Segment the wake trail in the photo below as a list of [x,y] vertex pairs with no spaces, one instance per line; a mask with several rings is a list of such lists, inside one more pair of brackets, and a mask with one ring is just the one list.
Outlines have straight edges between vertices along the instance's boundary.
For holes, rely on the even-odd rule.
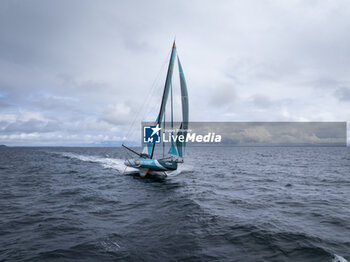
[[181,164],[180,166],[179,164],[177,170],[172,171],[168,171],[166,172],[167,176],[169,176],[170,177],[179,175],[183,173],[190,173],[194,172],[194,168],[193,170],[192,166]]
[[[94,156],[77,154],[75,153],[65,152],[61,152],[63,153],[57,153],[65,157],[73,159],[77,159],[81,161],[101,164],[104,168],[113,169],[118,171],[121,173],[123,173],[125,169],[124,160],[124,159],[113,158],[105,157]],[[137,172],[137,169],[129,167],[128,168],[128,173],[131,172]]]
[[344,257],[334,254],[332,262],[347,262],[349,261],[344,258]]
[[[77,159],[81,161],[93,163],[97,163],[101,165],[105,168],[117,170],[119,173],[126,174],[138,173],[139,171],[138,169],[130,167],[125,168],[127,167],[124,165],[124,159],[113,158],[107,157],[103,157],[87,155],[83,155],[69,152],[54,152],[56,153],[70,159]],[[192,173],[194,169],[190,166],[182,165],[180,165],[177,170],[173,171],[167,171],[166,174],[170,177],[179,175],[183,173]]]

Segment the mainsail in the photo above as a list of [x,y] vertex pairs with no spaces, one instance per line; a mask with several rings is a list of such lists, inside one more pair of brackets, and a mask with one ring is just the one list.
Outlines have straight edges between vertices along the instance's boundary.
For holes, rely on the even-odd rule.
[[[176,49],[175,40],[173,44],[169,65],[166,80],[164,89],[162,99],[160,110],[156,121],[158,126],[159,125],[160,125],[162,121],[165,110],[165,108],[167,100],[169,94],[169,90],[171,86],[171,82],[176,54]],[[151,146],[152,148],[151,152],[150,157],[153,158],[153,156],[155,148],[155,144],[154,142]]]

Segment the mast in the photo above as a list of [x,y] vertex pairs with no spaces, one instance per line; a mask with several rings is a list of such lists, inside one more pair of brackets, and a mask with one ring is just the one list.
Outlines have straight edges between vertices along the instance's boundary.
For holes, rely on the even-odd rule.
[[[173,69],[175,55],[176,49],[175,41],[174,41],[171,54],[168,68],[167,75],[163,92],[162,99],[162,100],[159,113],[157,119],[157,125],[160,125],[162,120],[165,109],[167,99],[169,91],[169,86],[170,86]],[[152,150],[150,158],[152,159],[154,154],[155,146],[157,144],[153,143],[152,148]]]

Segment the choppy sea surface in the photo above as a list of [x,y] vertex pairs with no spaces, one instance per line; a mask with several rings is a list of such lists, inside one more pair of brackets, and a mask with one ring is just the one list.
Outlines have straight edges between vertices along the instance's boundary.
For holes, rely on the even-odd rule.
[[122,148],[0,148],[0,261],[232,261],[346,261],[350,259],[350,148],[272,147],[237,147],[233,148],[188,148],[185,164],[165,179],[143,179],[132,174],[123,175],[124,167],[123,162],[127,155]]

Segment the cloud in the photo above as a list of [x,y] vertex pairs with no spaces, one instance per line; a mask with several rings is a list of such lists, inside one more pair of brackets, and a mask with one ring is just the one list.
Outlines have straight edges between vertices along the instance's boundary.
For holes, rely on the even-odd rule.
[[32,119],[31,119],[27,121],[17,121],[13,123],[5,123],[1,133],[20,133],[18,132],[31,133],[38,132],[43,133],[55,131],[59,129],[59,126],[57,122],[51,121],[45,122],[47,121],[43,121]]
[[212,90],[212,94],[210,98],[210,104],[215,107],[224,107],[234,103],[237,98],[235,91],[235,89],[232,83],[231,84],[225,83],[227,84],[223,84],[215,86]]
[[[48,144],[60,141],[57,136],[67,137],[64,143],[79,141],[78,137],[94,140],[124,136],[124,130],[135,117],[138,123],[143,119],[152,120],[156,117],[164,85],[171,43],[176,34],[177,48],[184,70],[188,86],[190,106],[190,120],[195,121],[297,121],[301,120],[324,121],[350,121],[348,90],[350,59],[350,36],[347,32],[350,25],[350,6],[346,0],[333,1],[256,1],[191,2],[180,0],[175,4],[165,1],[130,2],[114,1],[33,1],[29,2],[0,1],[0,120],[9,133],[0,142],[5,143],[29,144],[42,134]],[[33,134],[32,141],[8,136],[21,134]],[[174,79],[174,90],[178,88]],[[139,139],[137,134],[132,139]]]
[[341,101],[347,102],[350,101],[350,88],[341,87],[343,88],[338,88],[335,92],[335,96]]
[[114,125],[118,125],[128,123],[131,121],[129,120],[135,118],[133,110],[130,106],[123,104],[115,104],[113,105],[109,105],[107,109],[104,111],[100,117],[100,120],[102,120]]
[[5,101],[3,101],[0,97],[0,109],[2,109],[3,107],[3,109],[7,108],[11,106],[11,104],[10,104]]
[[265,109],[270,107],[272,104],[272,102],[270,98],[264,95],[258,94],[253,96],[252,95],[252,100],[255,106],[259,108]]

